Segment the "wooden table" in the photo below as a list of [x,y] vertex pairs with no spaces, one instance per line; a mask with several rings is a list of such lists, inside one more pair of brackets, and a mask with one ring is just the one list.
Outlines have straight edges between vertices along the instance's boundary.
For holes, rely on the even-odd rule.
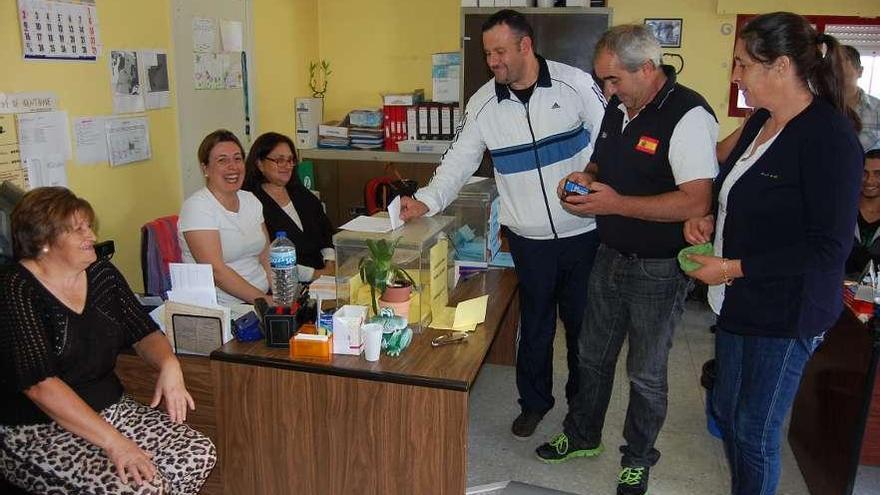
[[515,334],[519,316],[516,277],[512,270],[494,270],[464,282],[453,292],[453,302],[485,293],[490,295],[486,319],[464,344],[431,348],[430,339],[445,332],[429,329],[415,336],[411,345],[399,358],[382,357],[373,364],[358,356],[334,356],[330,362],[291,359],[287,349],[268,348],[264,343],[228,343],[210,355],[216,398],[219,455],[224,459],[224,493],[237,495],[282,493],[349,494],[463,494],[466,488],[468,429],[468,393],[484,361],[513,364]]
[[858,320],[849,310],[845,310],[838,321],[826,334],[825,340],[807,364],[792,410],[788,439],[811,495],[842,495],[851,493],[861,453],[862,463],[877,462],[880,445],[880,401],[873,401],[878,354],[872,329]]

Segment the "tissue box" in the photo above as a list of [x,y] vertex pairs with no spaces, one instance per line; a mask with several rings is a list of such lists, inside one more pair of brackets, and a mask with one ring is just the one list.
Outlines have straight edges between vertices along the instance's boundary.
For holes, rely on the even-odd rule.
[[361,327],[366,320],[368,308],[364,306],[352,305],[345,305],[334,313],[333,318],[333,354],[339,354],[360,355],[363,349],[363,339],[361,331]]

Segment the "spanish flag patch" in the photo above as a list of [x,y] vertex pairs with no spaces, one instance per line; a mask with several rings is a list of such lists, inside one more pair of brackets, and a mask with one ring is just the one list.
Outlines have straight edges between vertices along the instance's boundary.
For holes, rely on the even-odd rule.
[[657,139],[647,136],[641,136],[638,142],[635,147],[636,150],[652,155],[656,153],[659,142]]

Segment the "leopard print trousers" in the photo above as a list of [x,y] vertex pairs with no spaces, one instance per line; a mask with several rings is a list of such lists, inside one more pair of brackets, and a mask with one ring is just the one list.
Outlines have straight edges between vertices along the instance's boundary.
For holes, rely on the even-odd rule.
[[124,394],[121,400],[101,411],[100,415],[123,435],[137,443],[140,448],[151,454],[158,472],[151,482],[138,486],[132,482],[124,483],[116,473],[116,469],[103,450],[61,427],[57,423],[17,426],[0,426],[0,473],[7,481],[32,493],[59,495],[73,494],[94,495],[172,495],[197,494],[216,463],[216,450],[210,439],[186,425],[173,423],[165,412],[147,407]]

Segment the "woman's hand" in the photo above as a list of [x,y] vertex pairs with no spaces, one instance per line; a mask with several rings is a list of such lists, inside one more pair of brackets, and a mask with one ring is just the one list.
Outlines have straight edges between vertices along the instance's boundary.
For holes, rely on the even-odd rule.
[[157,470],[152,460],[152,455],[142,450],[136,443],[120,434],[118,434],[112,443],[105,448],[105,452],[115,467],[118,476],[125,483],[129,483],[129,476],[140,487],[143,483],[151,481],[156,474]]
[[692,245],[697,245],[712,241],[712,236],[714,229],[714,215],[705,215],[707,216],[688,219],[684,224],[683,231],[685,240]]
[[166,410],[172,421],[176,423],[183,423],[186,419],[187,407],[191,410],[195,409],[193,398],[186,389],[178,359],[168,360],[160,370],[156,384],[153,399],[150,405],[155,409],[164,398]]
[[734,279],[739,278],[743,276],[740,260],[728,260],[720,257],[691,254],[687,258],[701,265],[701,267],[685,274],[691,277],[699,280],[709,285],[718,285],[730,282]]

